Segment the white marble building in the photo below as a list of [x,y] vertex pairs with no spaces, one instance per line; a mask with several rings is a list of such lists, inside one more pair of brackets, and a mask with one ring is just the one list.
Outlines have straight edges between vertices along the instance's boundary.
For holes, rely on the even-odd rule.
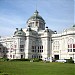
[[59,34],[55,31],[53,31],[50,29],[47,28],[49,27],[45,27],[45,23],[44,19],[40,16],[38,11],[36,10],[32,16],[27,20],[27,28],[22,29],[22,28],[20,29],[16,28],[16,31],[15,31],[13,36],[11,37],[5,37],[7,38],[0,37],[0,57],[6,57],[10,59],[19,59],[23,58],[27,59],[36,58],[44,59],[50,57],[56,59],[70,59],[72,57],[74,60],[75,58],[75,28],[74,24],[73,27],[69,29],[64,30],[61,34]]

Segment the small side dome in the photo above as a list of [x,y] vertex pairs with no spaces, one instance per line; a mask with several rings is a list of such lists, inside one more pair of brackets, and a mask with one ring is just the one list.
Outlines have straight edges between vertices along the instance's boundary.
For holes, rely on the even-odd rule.
[[47,28],[46,26],[45,32],[49,32],[48,26]]
[[72,26],[75,27],[75,24]]
[[74,33],[75,29],[75,25],[73,25],[73,26],[69,28],[64,30],[64,32],[66,32],[70,31]]
[[18,30],[14,32],[14,36],[25,36],[25,33],[22,29],[22,27],[19,31],[18,28],[15,29]]
[[30,27],[31,26],[28,26],[27,31],[32,31]]

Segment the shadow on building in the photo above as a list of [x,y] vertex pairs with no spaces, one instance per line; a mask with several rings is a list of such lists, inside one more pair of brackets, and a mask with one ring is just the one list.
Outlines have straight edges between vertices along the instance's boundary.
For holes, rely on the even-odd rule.
[[7,54],[8,52],[6,47],[4,47],[0,42],[0,58],[7,58]]

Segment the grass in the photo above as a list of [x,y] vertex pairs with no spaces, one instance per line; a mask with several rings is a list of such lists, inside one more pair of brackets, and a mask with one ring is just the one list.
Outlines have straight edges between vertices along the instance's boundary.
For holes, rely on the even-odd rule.
[[31,62],[17,61],[16,62],[14,61],[12,62],[0,62],[0,75],[75,75],[75,71],[74,73],[75,69],[75,64],[60,63],[51,63],[37,62]]

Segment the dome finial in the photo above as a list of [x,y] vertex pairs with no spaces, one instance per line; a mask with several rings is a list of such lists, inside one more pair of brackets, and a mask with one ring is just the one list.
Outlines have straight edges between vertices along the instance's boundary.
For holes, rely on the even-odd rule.
[[38,15],[39,12],[37,10],[33,13],[36,15]]

